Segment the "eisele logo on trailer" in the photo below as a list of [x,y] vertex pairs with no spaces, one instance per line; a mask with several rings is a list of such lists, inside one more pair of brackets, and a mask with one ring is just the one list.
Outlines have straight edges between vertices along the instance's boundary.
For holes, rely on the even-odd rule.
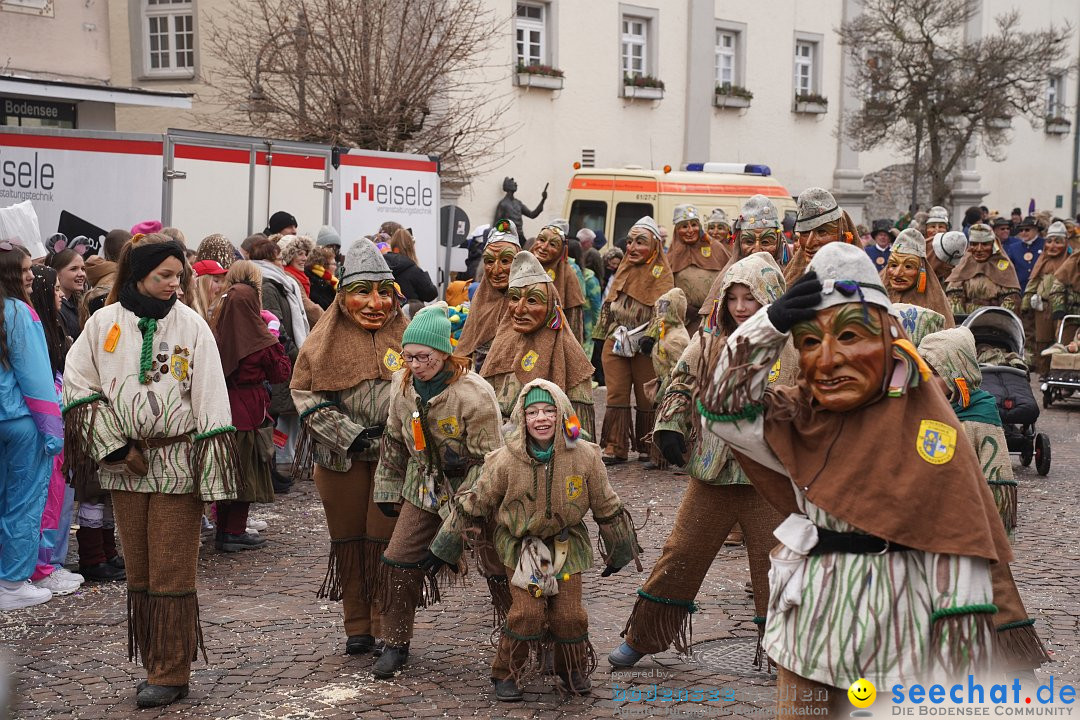
[[406,184],[395,183],[392,177],[383,182],[369,181],[367,174],[360,176],[360,181],[352,183],[352,190],[344,196],[345,210],[350,211],[354,202],[370,202],[392,209],[413,210],[419,208],[431,208],[435,197],[432,188],[418,179],[414,183]]

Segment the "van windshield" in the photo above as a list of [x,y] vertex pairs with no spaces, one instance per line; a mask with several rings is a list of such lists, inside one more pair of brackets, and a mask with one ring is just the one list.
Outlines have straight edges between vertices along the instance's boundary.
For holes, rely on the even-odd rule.
[[652,203],[634,203],[622,202],[617,205],[616,209],[613,241],[626,237],[632,226],[640,219],[645,216],[654,216],[654,211]]
[[595,200],[575,200],[572,204],[568,220],[571,231],[575,233],[579,229],[586,227],[598,233],[604,233],[606,224],[607,202]]

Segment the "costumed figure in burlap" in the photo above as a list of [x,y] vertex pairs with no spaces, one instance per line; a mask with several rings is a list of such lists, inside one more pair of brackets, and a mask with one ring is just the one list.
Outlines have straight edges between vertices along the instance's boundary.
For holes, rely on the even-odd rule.
[[501,220],[493,227],[483,251],[482,258],[483,275],[470,303],[468,317],[453,352],[456,356],[471,358],[475,372],[481,372],[487,354],[508,305],[506,294],[512,262],[521,247],[515,224],[507,220]]
[[1021,303],[1021,290],[1014,267],[998,243],[990,227],[981,223],[970,226],[967,252],[948,277],[946,291],[954,315],[966,315],[981,307],[1000,306],[1015,313],[1019,311]]
[[469,359],[451,355],[451,327],[445,303],[439,302],[418,312],[401,337],[405,367],[393,374],[389,408],[375,479],[374,499],[381,513],[398,519],[389,543],[383,554],[376,606],[382,617],[382,631],[386,645],[372,671],[376,678],[389,678],[407,663],[416,609],[438,602],[440,589],[459,568],[446,566],[428,549],[448,511],[449,500],[461,489],[471,487],[480,473],[485,455],[503,444],[499,406],[491,386],[476,373],[468,370]]
[[[774,533],[781,543],[771,552],[770,593],[763,648],[778,668],[778,715],[849,711],[846,689],[862,676],[878,687],[940,681],[979,673],[989,666],[995,639],[991,564],[1012,560],[1008,539],[977,457],[939,384],[906,336],[871,260],[862,249],[834,242],[818,252],[805,275],[782,296],[741,325],[708,361],[711,369],[701,394],[703,432],[716,434],[732,448],[753,485],[786,518]],[[790,338],[799,354],[800,375],[796,387],[769,386],[768,373]]]
[[1032,317],[1034,325],[1034,333],[1027,336],[1034,366],[1041,375],[1049,370],[1049,358],[1040,354],[1056,341],[1056,326],[1052,316],[1052,300],[1051,296],[1056,278],[1055,273],[1068,261],[1067,246],[1067,233],[1064,223],[1054,222],[1048,228],[1042,252],[1034,265],[1022,298],[1021,310],[1025,318]]
[[584,338],[586,299],[577,274],[569,262],[568,245],[563,228],[553,224],[546,226],[539,232],[529,250],[540,262],[557,291],[561,307],[571,334],[580,344],[584,345]]
[[588,635],[588,615],[582,603],[582,573],[593,566],[593,556],[589,533],[583,521],[590,510],[599,527],[601,550],[606,567],[601,576],[608,576],[636,559],[640,550],[632,520],[611,485],[597,445],[580,438],[569,399],[556,384],[538,378],[521,389],[512,417],[513,428],[505,445],[487,457],[479,481],[458,496],[431,550],[445,562],[456,563],[461,551],[462,536],[491,521],[495,524],[494,545],[511,581],[512,604],[503,627],[492,669],[496,697],[504,702],[522,700],[521,684],[548,659],[564,690],[577,694],[589,693],[596,660]]
[[[697,410],[700,382],[708,373],[707,359],[717,351],[713,348],[760,308],[776,300],[786,290],[782,271],[770,254],[756,253],[735,263],[725,274],[715,333],[703,331],[695,336],[675,367],[668,390],[658,410],[653,440],[671,464],[684,465],[691,478],[679,507],[674,527],[646,583],[638,591],[638,598],[623,633],[626,641],[608,656],[613,667],[630,667],[645,655],[666,651],[673,643],[677,651],[688,654],[692,641],[692,616],[699,608],[695,601],[708,570],[736,522],[741,526],[748,556],[758,631],[763,632],[768,598],[769,552],[776,543],[772,533],[783,517],[758,494],[726,444],[714,434],[699,432],[700,416]],[[789,344],[769,371],[769,385],[794,384],[798,358]],[[743,230],[760,230],[758,220],[750,224],[748,215]]]
[[520,251],[512,264],[507,294],[509,306],[489,351],[481,376],[491,384],[498,400],[504,421],[508,421],[517,403],[521,388],[533,379],[546,379],[565,389],[586,439],[596,439],[591,377],[594,367],[569,329],[566,316],[561,313],[560,297],[553,282],[539,261],[530,251]]
[[954,326],[951,307],[943,289],[933,269],[928,266],[926,255],[926,244],[921,234],[912,227],[901,232],[892,245],[886,267],[879,273],[890,299],[894,304],[901,303],[925,307],[941,315],[945,322],[945,327],[950,328]]
[[733,254],[731,250],[732,242],[732,228],[730,223],[724,210],[720,208],[716,208],[710,214],[706,221],[705,231],[709,238],[722,244],[729,253],[729,256]]
[[[921,237],[925,247],[924,253],[927,260],[927,265],[937,278],[942,286],[957,263],[960,259],[960,255],[953,255],[949,253],[950,244],[942,245],[940,237],[950,231],[951,223],[948,210],[942,206],[933,206],[928,213],[922,227]],[[907,228],[919,233],[919,229],[914,223]]]
[[374,501],[374,480],[379,459],[379,441],[387,421],[393,374],[402,368],[402,337],[406,324],[395,290],[394,277],[381,253],[369,239],[359,238],[349,248],[335,299],[301,348],[289,387],[302,424],[296,464],[305,468],[313,459],[315,484],[322,501],[331,541],[326,576],[316,596],[342,601],[348,654],[371,653],[381,635],[381,616],[374,605],[384,573],[381,559],[393,532],[395,519],[380,512]]
[[802,192],[797,201],[797,215],[795,229],[799,239],[798,249],[785,269],[785,278],[790,286],[804,273],[806,268],[818,251],[827,244],[841,242],[862,249],[860,236],[855,224],[847,212],[840,207],[832,194],[823,188],[813,187]]
[[894,303],[893,307],[896,311],[901,325],[913,344],[917,347],[921,340],[928,335],[945,329],[946,316],[922,306],[903,303]]
[[674,277],[675,286],[685,293],[687,305],[684,320],[691,334],[696,331],[699,321],[699,310],[706,300],[712,284],[728,263],[729,257],[728,247],[721,241],[713,238],[703,231],[697,209],[692,205],[677,205],[673,212],[673,236],[667,258]]
[[[1018,483],[1014,477],[1006,440],[994,396],[980,387],[982,376],[977,358],[975,338],[967,327],[960,327],[927,335],[918,346],[919,353],[948,387],[949,398],[965,435],[976,453],[985,480],[992,492],[1005,530],[1012,540],[1018,519]],[[991,565],[996,612],[992,619],[996,632],[994,659],[998,669],[1011,674],[1020,671],[1032,671],[1050,659],[1034,627],[1035,620],[1028,615],[1007,563],[999,562]]]
[[111,492],[115,516],[125,552],[127,580],[128,658],[141,658],[148,680],[138,686],[136,701],[141,708],[168,704],[188,695],[191,663],[203,645],[196,591],[196,578],[203,502],[234,500],[237,486],[236,447],[225,380],[214,334],[197,312],[176,300],[185,266],[184,247],[162,235],[148,235],[124,246],[110,303],[91,316],[68,354],[63,389],[67,468],[75,480],[98,467],[100,487]]
[[[607,390],[606,409],[600,443],[604,451],[604,462],[612,465],[627,461],[631,443],[643,462],[649,459],[649,445],[643,438],[651,431],[654,418],[653,404],[645,386],[656,377],[651,359],[639,353],[637,345],[653,315],[653,309],[657,299],[673,287],[673,276],[663,250],[659,229],[652,217],[642,217],[629,231],[626,254],[609,286],[595,338],[604,341],[602,359]],[[632,420],[631,389],[635,395],[637,414],[636,421]]]

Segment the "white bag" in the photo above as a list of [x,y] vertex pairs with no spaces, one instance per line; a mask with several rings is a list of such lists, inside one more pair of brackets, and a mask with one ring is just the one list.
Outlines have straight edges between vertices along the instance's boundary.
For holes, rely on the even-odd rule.
[[29,251],[32,259],[44,258],[47,253],[41,238],[38,218],[31,202],[28,200],[0,209],[0,241],[9,241],[26,247]]
[[781,543],[770,552],[769,586],[770,590],[769,607],[784,612],[801,603],[801,596],[805,581],[805,563],[808,553],[818,543],[817,528],[805,515],[792,514],[774,530],[774,534]]
[[614,343],[612,351],[615,355],[628,358],[634,357],[638,352],[640,342],[644,335],[649,323],[647,322],[633,329],[629,329],[621,325],[614,330],[613,337]]

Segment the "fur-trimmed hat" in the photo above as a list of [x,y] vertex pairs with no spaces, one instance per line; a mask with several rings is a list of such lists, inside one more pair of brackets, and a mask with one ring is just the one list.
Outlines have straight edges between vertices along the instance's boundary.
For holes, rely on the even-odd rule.
[[310,253],[314,246],[314,244],[311,239],[305,236],[293,235],[284,235],[278,241],[278,245],[281,251],[281,260],[284,265],[290,265],[295,258],[301,253]]

